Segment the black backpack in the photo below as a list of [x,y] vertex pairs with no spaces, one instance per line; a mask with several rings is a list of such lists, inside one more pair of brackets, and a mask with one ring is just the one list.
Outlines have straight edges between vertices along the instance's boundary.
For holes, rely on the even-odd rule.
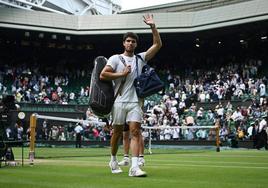
[[94,63],[94,68],[92,72],[91,78],[90,89],[89,105],[95,115],[103,117],[107,115],[111,112],[114,102],[115,98],[114,97],[114,90],[112,81],[106,81],[100,80],[100,74],[102,70],[105,66],[107,62],[107,59],[103,56],[99,56],[95,58]]

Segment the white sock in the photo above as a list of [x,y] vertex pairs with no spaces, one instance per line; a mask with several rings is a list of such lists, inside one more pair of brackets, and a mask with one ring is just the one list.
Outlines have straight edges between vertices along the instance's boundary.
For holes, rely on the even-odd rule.
[[116,156],[112,156],[111,154],[111,161],[117,161],[117,160]]
[[138,167],[138,157],[132,157],[132,163],[131,168]]

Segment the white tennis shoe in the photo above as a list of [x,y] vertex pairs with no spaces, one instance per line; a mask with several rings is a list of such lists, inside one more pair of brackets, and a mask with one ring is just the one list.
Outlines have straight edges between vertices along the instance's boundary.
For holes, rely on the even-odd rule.
[[138,164],[141,168],[141,166],[145,166],[145,161],[144,157],[139,157],[138,162]]
[[130,160],[129,157],[124,157],[123,160],[118,163],[119,166],[128,166],[130,164]]
[[111,172],[114,174],[122,173],[123,172],[119,166],[117,161],[111,161],[110,160],[109,165],[111,169]]
[[130,168],[129,172],[129,176],[132,177],[146,177],[147,175],[148,174],[144,171],[143,171],[138,167],[133,167],[131,168]]

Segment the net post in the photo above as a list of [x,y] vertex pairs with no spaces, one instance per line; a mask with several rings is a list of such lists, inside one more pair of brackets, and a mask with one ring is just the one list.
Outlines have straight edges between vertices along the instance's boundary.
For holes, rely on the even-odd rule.
[[216,152],[220,152],[220,143],[219,130],[220,128],[218,124],[215,128],[216,130]]
[[32,114],[30,118],[30,146],[29,157],[30,165],[33,165],[34,164],[35,150],[35,140],[36,128],[37,118],[37,114]]
[[151,129],[149,129],[149,139],[148,148],[149,154],[152,154],[151,147],[151,138],[152,140],[151,135]]

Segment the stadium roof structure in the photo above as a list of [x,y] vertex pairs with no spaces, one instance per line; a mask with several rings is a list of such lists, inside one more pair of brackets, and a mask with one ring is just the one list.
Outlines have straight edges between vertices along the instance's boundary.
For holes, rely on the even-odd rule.
[[32,11],[43,11],[56,13],[66,15],[106,15],[114,14],[118,13],[121,9],[121,7],[118,0],[63,0],[11,0],[0,0],[0,7],[6,7],[15,8]]
[[[143,23],[142,19],[143,13],[124,14],[106,15],[85,15],[79,16],[56,14],[40,11],[28,11],[16,9],[2,8],[0,12],[0,28],[9,28],[47,32],[60,33],[78,35],[90,35],[113,34],[121,34],[127,31],[132,31],[138,33],[151,33],[150,29]],[[208,9],[189,12],[156,13],[154,15],[158,28],[161,33],[184,33],[208,30],[213,29],[238,25],[263,21],[268,21],[268,0],[252,0],[234,4],[230,4],[225,6],[220,6]]]
[[248,1],[253,1],[251,0],[182,0],[180,1],[152,6],[140,8],[125,10],[120,12],[121,14],[134,13],[156,13],[181,12],[191,12],[201,10],[209,9],[217,7],[235,4]]

